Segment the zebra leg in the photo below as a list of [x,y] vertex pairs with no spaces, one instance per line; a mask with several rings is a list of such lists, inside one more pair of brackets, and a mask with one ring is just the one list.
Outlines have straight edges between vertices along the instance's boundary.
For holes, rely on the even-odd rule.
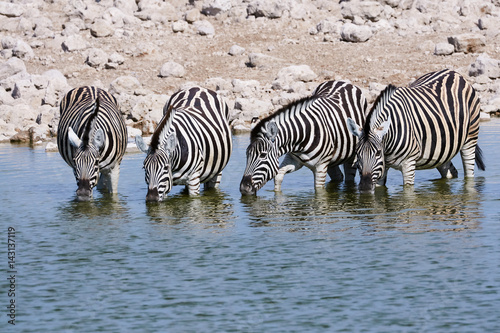
[[475,140],[468,140],[465,144],[460,151],[461,156],[463,165],[464,172],[464,176],[467,177],[474,177],[474,169],[475,165],[476,151],[477,139]]
[[101,191],[107,190],[110,193],[115,193],[117,192],[118,184],[120,169],[120,165],[116,164],[112,169],[106,170],[102,172],[97,185],[97,189]]
[[438,167],[437,168],[440,173],[442,178],[447,178],[449,179],[458,177],[458,172],[451,161],[448,162]]
[[336,166],[329,166],[327,170],[327,172],[329,176],[333,182],[341,182],[344,180],[344,176],[338,165],[334,165]]
[[290,154],[286,154],[284,159],[279,168],[278,172],[274,178],[275,186],[274,191],[281,191],[281,185],[285,174],[293,172],[299,170],[303,165],[299,160],[295,158]]
[[353,167],[353,160],[349,160],[343,164],[345,177],[345,182],[354,182],[357,169],[358,168]]
[[402,165],[403,184],[406,185],[414,185],[415,173],[415,161],[413,160],[406,160]]
[[328,163],[321,163],[323,164],[318,164],[313,172],[314,172],[315,187],[316,189],[324,187],[326,181],[326,177],[328,168]]
[[206,189],[213,188],[217,188],[219,187],[222,175],[222,173],[219,173],[211,179],[205,183],[204,188]]

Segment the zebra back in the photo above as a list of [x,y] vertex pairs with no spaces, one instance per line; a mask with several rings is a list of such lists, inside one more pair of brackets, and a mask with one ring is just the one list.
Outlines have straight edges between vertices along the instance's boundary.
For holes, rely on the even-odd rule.
[[102,129],[105,137],[105,141],[100,153],[101,156],[99,164],[99,169],[106,169],[112,167],[117,163],[120,163],[126,150],[127,140],[127,133],[126,126],[116,100],[111,94],[99,88],[91,86],[83,86],[69,91],[62,99],[60,105],[60,118],[57,139],[59,152],[67,164],[74,168],[74,163],[73,159],[74,149],[70,144],[67,136],[70,126],[86,145],[97,129]]
[[165,143],[171,133],[175,133],[177,141],[175,149],[172,153],[172,172],[174,180],[174,184],[178,184],[178,180],[184,179],[191,173],[201,157],[204,162],[200,178],[200,183],[206,182],[222,171],[229,160],[232,149],[232,142],[229,124],[229,109],[227,105],[216,92],[200,87],[193,87],[181,90],[172,95],[164,108],[164,115],[152,136],[151,145],[152,152]]
[[[317,87],[312,96],[303,98],[288,104],[269,116],[261,120],[253,129],[251,133],[251,143],[264,134],[267,123],[274,121],[278,125],[279,131],[276,144],[281,145],[280,155],[289,152],[300,151],[305,154],[329,154],[333,149],[337,151],[334,163],[339,164],[352,157],[357,139],[348,132],[347,125],[347,118],[355,119],[359,123],[364,123],[367,106],[366,100],[360,89],[344,81],[326,81]],[[321,151],[317,145],[322,146],[329,151]]]

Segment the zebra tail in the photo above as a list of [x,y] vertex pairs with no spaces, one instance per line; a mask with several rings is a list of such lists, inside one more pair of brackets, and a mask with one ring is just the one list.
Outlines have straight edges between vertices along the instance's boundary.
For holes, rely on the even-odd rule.
[[480,149],[479,145],[476,145],[475,152],[475,162],[478,168],[483,171],[485,170],[485,165],[481,148]]

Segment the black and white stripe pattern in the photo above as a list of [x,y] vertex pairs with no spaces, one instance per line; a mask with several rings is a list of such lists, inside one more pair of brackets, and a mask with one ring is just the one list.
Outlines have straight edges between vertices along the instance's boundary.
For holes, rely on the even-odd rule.
[[[296,101],[264,119],[255,126],[251,133],[251,142],[247,149],[247,163],[243,178],[240,185],[240,193],[245,194],[254,194],[271,179],[275,178],[275,190],[279,191],[285,174],[298,170],[304,165],[313,171],[314,175],[316,188],[324,187],[327,172],[333,180],[339,181],[344,179],[339,167],[343,163],[346,181],[354,180],[356,169],[352,167],[357,138],[349,133],[347,126],[347,117],[356,119],[360,123],[364,122],[367,103],[360,89],[346,82],[340,81],[327,81],[318,86],[312,96]],[[280,167],[278,158],[286,153],[286,155]]]
[[414,185],[415,170],[437,168],[442,177],[452,178],[459,175],[450,160],[460,151],[466,177],[473,177],[475,161],[481,170],[484,170],[484,165],[479,147],[477,146],[480,113],[479,100],[473,88],[464,78],[454,71],[444,70],[427,74],[418,79],[407,87],[396,88],[390,85],[380,95],[369,114],[363,127],[359,126],[360,122],[353,120],[349,121],[351,131],[360,138],[357,149],[357,164],[361,175],[360,190],[373,192],[375,185],[385,185],[388,168],[402,170],[404,185]]
[[164,107],[164,116],[153,134],[149,148],[145,144],[140,136],[136,137],[136,143],[139,148],[148,154],[144,162],[145,176],[148,189],[146,200],[151,201],[162,201],[173,185],[186,185],[190,195],[195,195],[199,193],[201,183],[205,183],[205,187],[218,187],[222,171],[228,162],[232,151],[232,140],[229,125],[229,110],[227,104],[213,91],[199,87],[194,87],[176,92]]
[[116,192],[119,176],[120,164],[126,149],[127,141],[127,130],[116,100],[112,95],[101,89],[90,86],[85,86],[70,90],[63,98],[60,104],[60,117],[57,138],[59,152],[68,165],[72,167],[78,184],[77,195],[84,197],[91,196],[93,188],[97,185],[99,189],[106,189],[110,192]]

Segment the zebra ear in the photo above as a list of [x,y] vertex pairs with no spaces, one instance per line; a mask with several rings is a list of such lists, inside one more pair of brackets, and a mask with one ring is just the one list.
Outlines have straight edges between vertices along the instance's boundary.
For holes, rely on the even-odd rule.
[[357,137],[361,137],[362,133],[362,128],[359,126],[357,124],[353,119],[349,118],[347,118],[347,123],[349,132],[355,136]]
[[177,142],[176,136],[175,133],[171,133],[167,138],[165,144],[165,149],[169,155],[170,155],[173,150],[175,149]]
[[78,148],[81,144],[82,142],[81,140],[71,127],[69,127],[68,132],[68,136],[69,142],[74,148]]
[[278,128],[276,122],[272,121],[266,124],[267,137],[272,141],[274,142],[275,139],[278,133]]
[[142,137],[143,136],[137,135],[135,137],[135,142],[138,149],[144,153],[148,154],[148,147],[144,141]]
[[385,121],[384,121],[380,126],[373,130],[378,135],[381,140],[383,137],[388,131],[390,127],[391,123],[391,119],[390,117]]
[[104,145],[105,138],[104,133],[105,132],[101,129],[97,129],[94,135],[93,140],[93,144],[97,150],[100,150]]

